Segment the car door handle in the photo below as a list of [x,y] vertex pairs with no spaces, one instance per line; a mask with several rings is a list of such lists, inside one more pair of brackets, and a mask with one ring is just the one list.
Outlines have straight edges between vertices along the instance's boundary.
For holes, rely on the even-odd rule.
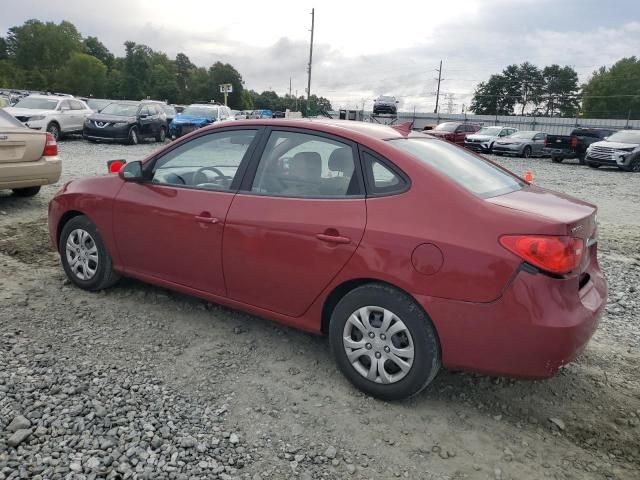
[[208,216],[196,216],[195,218],[196,222],[210,224],[216,224],[220,222],[219,218]]
[[330,235],[322,233],[320,233],[315,236],[320,240],[329,243],[347,244],[351,243],[351,239],[350,238],[337,235]]

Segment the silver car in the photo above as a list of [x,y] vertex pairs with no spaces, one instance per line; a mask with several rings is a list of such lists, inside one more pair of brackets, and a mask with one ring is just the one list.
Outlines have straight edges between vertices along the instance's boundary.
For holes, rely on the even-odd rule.
[[518,131],[517,129],[508,127],[498,126],[487,126],[472,134],[465,136],[464,146],[472,150],[484,153],[491,153],[495,141],[499,139],[510,135]]
[[503,138],[494,142],[493,149],[493,153],[497,155],[509,154],[510,155],[517,155],[526,158],[533,156],[542,156],[545,143],[546,133],[535,131],[518,131],[509,136]]

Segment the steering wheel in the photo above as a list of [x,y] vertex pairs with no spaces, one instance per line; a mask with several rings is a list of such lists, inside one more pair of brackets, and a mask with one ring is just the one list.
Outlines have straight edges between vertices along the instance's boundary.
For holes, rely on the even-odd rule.
[[[203,172],[208,170],[213,172],[219,177],[214,180],[223,179],[231,179],[232,177],[225,175],[221,170],[216,167],[212,166],[206,166],[200,168],[194,173],[193,178],[194,184],[199,185],[197,184],[204,183],[209,183],[209,178]],[[204,177],[204,181],[200,181],[199,176]]]

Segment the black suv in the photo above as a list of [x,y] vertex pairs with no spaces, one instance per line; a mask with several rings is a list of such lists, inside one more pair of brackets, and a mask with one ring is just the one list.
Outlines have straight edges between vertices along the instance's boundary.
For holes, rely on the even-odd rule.
[[112,141],[126,143],[134,145],[147,138],[153,138],[158,142],[165,142],[167,127],[167,119],[162,104],[154,102],[115,101],[102,109],[100,113],[94,113],[86,118],[83,129],[83,137],[91,141]]

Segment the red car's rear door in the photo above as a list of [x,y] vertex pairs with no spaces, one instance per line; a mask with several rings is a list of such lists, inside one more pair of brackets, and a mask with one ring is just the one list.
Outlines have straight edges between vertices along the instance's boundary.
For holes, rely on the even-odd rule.
[[232,299],[290,316],[300,316],[338,273],[354,253],[363,235],[366,221],[366,208],[361,174],[355,145],[335,138],[293,129],[271,131],[261,156],[250,166],[244,186],[248,191],[237,193],[227,215],[223,246],[223,263],[228,295]]
[[158,158],[148,173],[150,181],[145,183],[126,182],[114,201],[114,229],[118,252],[126,271],[133,275],[153,277],[217,295],[226,295],[221,258],[221,249],[225,220],[243,170],[243,159],[249,157],[258,130],[236,128],[195,137]]

